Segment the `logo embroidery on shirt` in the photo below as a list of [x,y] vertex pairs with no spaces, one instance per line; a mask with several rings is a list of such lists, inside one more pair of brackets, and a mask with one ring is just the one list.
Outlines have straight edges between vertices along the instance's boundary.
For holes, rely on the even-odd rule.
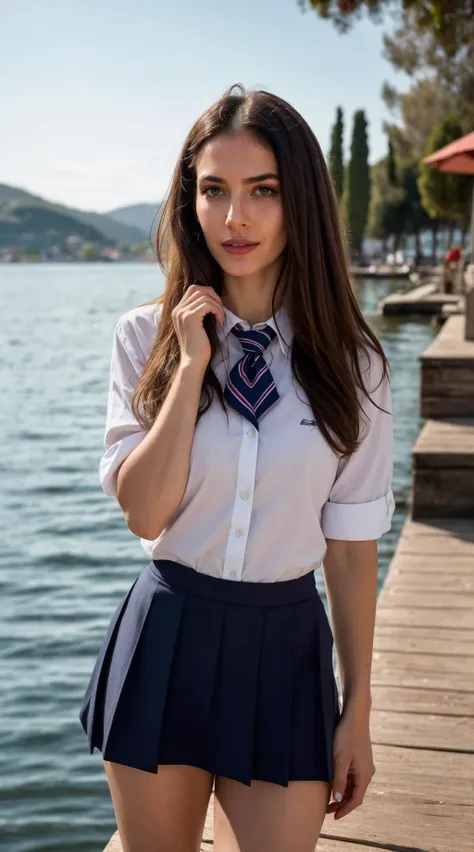
[[316,420],[303,419],[300,421],[300,425],[310,425],[315,426],[316,424]]

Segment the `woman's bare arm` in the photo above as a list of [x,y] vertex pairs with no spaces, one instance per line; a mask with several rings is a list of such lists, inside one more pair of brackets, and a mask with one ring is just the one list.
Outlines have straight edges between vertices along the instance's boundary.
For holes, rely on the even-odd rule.
[[204,326],[204,317],[211,312],[222,326],[225,319],[222,301],[212,287],[204,285],[191,285],[171,313],[180,346],[180,360],[178,369],[168,393],[149,431],[118,469],[116,497],[124,513],[128,527],[136,535],[151,541],[158,537],[181,502],[188,480],[191,451],[203,380],[211,355],[210,341]]
[[192,443],[203,378],[203,368],[199,365],[188,364],[180,366],[164,402],[151,428],[141,442],[124,461],[118,471],[117,486],[117,499],[122,509],[129,529],[136,535],[149,540],[157,538],[180,503],[187,484]]
[[378,569],[377,540],[351,541],[328,539],[326,553],[323,560],[323,570],[339,667],[344,708],[343,713],[350,712],[368,721],[371,705],[370,682],[377,595]]

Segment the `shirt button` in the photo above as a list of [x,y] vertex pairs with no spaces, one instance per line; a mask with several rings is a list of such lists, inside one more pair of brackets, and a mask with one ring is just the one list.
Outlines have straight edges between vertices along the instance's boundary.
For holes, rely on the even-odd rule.
[[251,428],[247,430],[247,434],[249,437],[253,437],[255,434],[255,429],[253,428]]
[[236,576],[236,572],[234,571],[230,571],[229,574],[229,576],[235,578]]
[[241,499],[246,500],[249,498],[249,491],[245,490],[244,490],[240,492],[240,495]]
[[242,536],[243,532],[244,531],[240,528],[239,528],[235,530],[235,536],[239,537]]

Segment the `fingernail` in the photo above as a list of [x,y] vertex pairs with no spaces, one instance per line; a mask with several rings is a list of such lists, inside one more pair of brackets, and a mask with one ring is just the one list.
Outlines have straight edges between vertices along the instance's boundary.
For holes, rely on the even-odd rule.
[[334,794],[335,796],[336,801],[339,802],[342,800],[342,794],[339,792],[338,792]]

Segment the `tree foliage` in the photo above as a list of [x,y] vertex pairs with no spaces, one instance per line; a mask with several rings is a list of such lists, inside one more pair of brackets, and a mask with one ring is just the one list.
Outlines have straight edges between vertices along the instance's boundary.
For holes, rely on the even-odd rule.
[[[397,0],[401,12],[408,12],[412,15],[419,35],[429,34],[437,45],[442,49],[446,56],[455,56],[459,50],[469,42],[467,30],[474,14],[474,0]],[[393,9],[394,0],[299,0],[300,6],[313,8],[322,18],[331,20],[340,32],[346,32],[357,18],[366,13],[375,20],[380,21],[384,13]]]
[[403,234],[403,222],[399,214],[399,209],[403,199],[403,190],[390,184],[388,177],[387,160],[383,159],[374,165],[371,170],[371,184],[372,188],[367,231],[370,237],[384,241],[393,236],[397,239]]
[[452,109],[452,101],[449,95],[440,89],[435,79],[426,79],[415,82],[409,91],[401,93],[396,92],[391,86],[385,84],[382,90],[383,100],[394,116],[394,122],[384,122],[384,128],[391,140],[399,157],[402,161],[415,159],[423,156],[428,138],[432,131]]
[[[418,183],[423,205],[432,217],[443,216],[452,220],[461,221],[465,226],[469,220],[472,192],[472,176],[441,172],[423,164],[420,169],[420,177]],[[426,156],[463,136],[463,131],[455,116],[446,119],[437,126],[429,138],[425,152]]]
[[389,109],[399,114],[406,129],[402,143],[410,149],[410,156],[421,156],[431,130],[452,112],[456,114],[465,133],[469,132],[474,125],[474,15],[466,21],[464,30],[466,41],[454,57],[447,57],[444,51],[440,48],[431,32],[420,35],[413,10],[407,10],[400,15],[397,26],[392,34],[384,37],[385,56],[397,70],[401,70],[413,78],[413,86],[409,92],[400,94],[392,87],[386,85],[381,95]]
[[418,183],[420,172],[420,166],[418,161],[407,162],[403,167],[401,177],[401,183],[404,192],[404,196],[400,210],[400,214],[404,222],[404,233],[416,235],[432,226],[431,218],[422,203]]
[[420,232],[431,227],[432,223],[428,214],[422,205],[418,187],[419,165],[417,160],[407,162],[400,164],[397,160],[390,138],[387,157],[375,163],[371,170],[371,182],[372,188],[368,227],[369,236],[382,240],[394,239],[394,247],[398,246],[401,237],[409,235],[415,236],[418,249]]
[[329,157],[329,168],[334,184],[338,200],[342,199],[344,183],[343,141],[344,124],[343,121],[343,112],[341,107],[337,107],[336,120],[332,128]]
[[358,110],[354,115],[354,120],[351,144],[351,155],[346,174],[346,183],[344,191],[344,202],[346,222],[353,251],[360,251],[368,217],[370,197],[370,169],[368,159],[369,155],[367,127],[367,122],[364,110]]
[[388,183],[392,186],[397,186],[398,182],[396,160],[394,148],[393,144],[391,139],[389,137],[389,147],[387,161],[387,175]]

